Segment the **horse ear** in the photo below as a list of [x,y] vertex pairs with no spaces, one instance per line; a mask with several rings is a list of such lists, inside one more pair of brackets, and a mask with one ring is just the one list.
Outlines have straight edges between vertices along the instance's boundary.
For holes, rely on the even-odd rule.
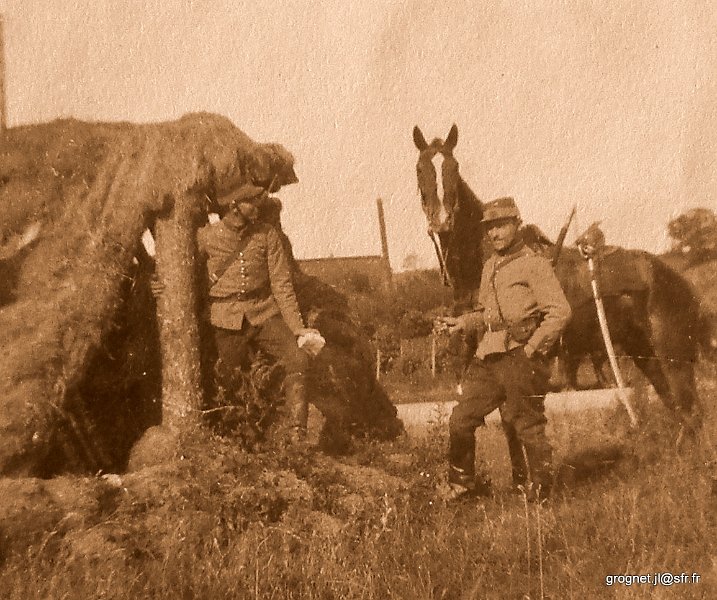
[[414,143],[419,151],[425,150],[428,146],[428,145],[423,134],[418,126],[415,126],[413,130],[413,137]]
[[453,124],[445,141],[444,146],[445,147],[452,151],[457,144],[458,138],[458,132],[457,125]]

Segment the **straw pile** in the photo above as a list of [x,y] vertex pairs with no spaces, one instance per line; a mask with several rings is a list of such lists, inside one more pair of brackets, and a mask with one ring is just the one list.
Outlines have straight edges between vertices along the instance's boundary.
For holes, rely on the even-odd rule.
[[295,181],[292,156],[278,144],[257,144],[225,118],[204,113],[189,115],[175,122],[145,125],[86,123],[68,120],[7,130],[0,148],[0,353],[0,475],[50,474],[72,466],[88,468],[115,466],[125,460],[132,444],[161,414],[157,407],[161,383],[156,321],[147,283],[147,268],[141,259],[140,236],[173,199],[191,197],[196,204],[196,225],[201,225],[211,198],[243,182],[288,184]]

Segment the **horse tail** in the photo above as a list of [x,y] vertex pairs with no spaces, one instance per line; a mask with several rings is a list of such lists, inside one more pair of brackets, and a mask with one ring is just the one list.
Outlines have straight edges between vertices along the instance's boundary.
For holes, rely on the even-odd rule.
[[701,323],[699,329],[702,334],[699,340],[703,356],[708,360],[712,362],[717,362],[717,327],[714,326],[717,322],[717,314],[712,314],[703,310],[700,315],[701,319]]
[[675,318],[671,319],[675,327],[684,330],[684,336],[675,331],[677,339],[686,337],[690,342],[689,352],[694,361],[697,357],[698,351],[702,352],[703,356],[712,359],[717,358],[717,337],[713,329],[712,317],[702,309],[701,303],[694,288],[686,278],[654,255],[650,255],[653,274],[653,302],[671,314]]

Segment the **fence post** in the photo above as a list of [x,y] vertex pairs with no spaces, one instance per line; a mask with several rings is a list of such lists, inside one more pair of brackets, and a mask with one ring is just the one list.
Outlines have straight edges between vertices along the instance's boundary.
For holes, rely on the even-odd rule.
[[431,369],[432,377],[435,378],[436,376],[436,339],[435,332],[431,332]]
[[381,351],[380,346],[377,345],[376,354],[376,381],[380,380],[381,368]]

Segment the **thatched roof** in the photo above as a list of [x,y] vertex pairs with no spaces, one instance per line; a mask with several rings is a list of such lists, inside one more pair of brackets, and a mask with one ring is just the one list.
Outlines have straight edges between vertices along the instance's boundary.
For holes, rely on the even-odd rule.
[[246,181],[286,184],[294,182],[293,157],[278,144],[257,144],[224,117],[204,113],[185,116],[177,121],[150,125],[89,123],[67,120],[10,129],[0,139],[0,354],[0,473],[20,472],[30,456],[48,449],[44,442],[70,388],[79,381],[91,350],[98,345],[111,315],[117,310],[120,285],[132,264],[142,232],[169,199],[194,193],[198,212],[205,211],[212,197]]

